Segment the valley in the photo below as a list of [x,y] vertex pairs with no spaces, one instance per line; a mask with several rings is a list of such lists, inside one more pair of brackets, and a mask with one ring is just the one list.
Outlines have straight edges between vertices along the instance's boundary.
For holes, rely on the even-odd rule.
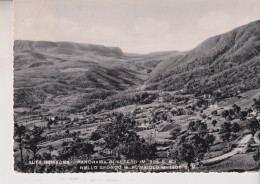
[[259,169],[260,91],[260,34],[259,29],[260,21],[256,21],[212,38],[208,39],[192,50],[184,52],[172,51],[143,54],[124,53],[120,48],[68,42],[27,41],[23,40],[14,41],[14,115],[15,127],[14,136],[15,140],[14,149],[15,170],[21,172],[88,172],[80,169],[84,166],[97,166],[93,164],[76,164],[61,166],[28,164],[32,161],[41,160],[68,160],[72,161],[83,160],[135,160],[136,164],[122,165],[122,170],[107,168],[105,172],[140,172],[140,167],[149,166],[150,161],[158,162],[162,166],[171,164],[163,164],[162,160],[172,160],[173,166],[183,166],[178,169],[170,170],[149,170],[144,172],[158,172],[162,171],[173,172],[209,172],[255,171]]

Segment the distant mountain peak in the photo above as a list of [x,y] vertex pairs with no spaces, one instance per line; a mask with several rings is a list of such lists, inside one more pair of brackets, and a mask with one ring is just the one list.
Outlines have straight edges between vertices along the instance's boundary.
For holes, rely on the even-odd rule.
[[[54,54],[56,53],[60,53],[60,51],[64,51],[69,50],[71,54],[71,52],[75,51],[75,53],[87,53],[91,54],[96,55],[111,57],[120,57],[124,55],[122,51],[119,47],[107,47],[102,45],[86,44],[82,43],[66,42],[60,42],[40,41],[36,41],[20,40],[16,40],[14,43],[14,50],[15,52],[20,51],[30,50],[37,51],[42,51],[47,52],[51,50]],[[61,53],[65,53],[67,52],[63,52]]]

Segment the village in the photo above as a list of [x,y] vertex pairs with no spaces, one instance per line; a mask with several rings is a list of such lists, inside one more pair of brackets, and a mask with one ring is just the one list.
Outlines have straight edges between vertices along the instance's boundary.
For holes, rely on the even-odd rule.
[[[191,139],[193,135],[202,134],[209,140],[209,147],[205,153],[202,160],[198,160],[197,164],[201,165],[205,165],[224,160],[236,154],[242,153],[243,154],[249,150],[254,151],[259,144],[259,132],[256,131],[253,136],[248,137],[247,141],[241,140],[245,135],[251,135],[247,122],[255,118],[258,122],[260,118],[257,109],[252,110],[252,105],[248,106],[243,109],[236,105],[221,106],[219,107],[216,103],[212,105],[210,96],[204,96],[199,98],[189,95],[178,95],[170,93],[162,93],[152,103],[140,105],[135,104],[122,107],[112,110],[103,110],[99,113],[93,114],[86,112],[81,112],[64,116],[50,115],[30,116],[30,119],[23,119],[22,125],[32,130],[36,126],[43,127],[43,139],[39,144],[39,150],[36,154],[42,154],[48,152],[49,147],[53,147],[51,154],[52,159],[58,159],[60,150],[67,145],[77,137],[94,145],[93,152],[90,157],[92,159],[110,159],[115,157],[118,153],[111,149],[106,147],[106,142],[103,137],[104,127],[114,122],[115,115],[120,114],[130,119],[135,123],[133,130],[150,145],[156,145],[156,158],[157,160],[174,158],[174,152],[184,140]],[[227,139],[221,137],[227,133],[222,131],[224,122],[232,122],[231,133]],[[230,155],[223,156],[240,146],[240,153],[237,150]],[[197,125],[205,128],[196,129]],[[178,99],[177,102],[171,99]],[[234,128],[235,123],[237,127]]]

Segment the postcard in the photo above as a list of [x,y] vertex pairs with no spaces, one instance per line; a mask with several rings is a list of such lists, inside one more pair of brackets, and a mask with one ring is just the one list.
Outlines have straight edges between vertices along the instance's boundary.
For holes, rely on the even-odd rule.
[[14,126],[13,144],[14,170],[20,173],[38,173],[137,172],[141,173],[182,172],[257,172],[260,168],[260,17],[259,12],[260,2],[253,0],[167,0],[161,1],[149,0],[14,0],[14,35],[13,54],[14,92],[13,96]]

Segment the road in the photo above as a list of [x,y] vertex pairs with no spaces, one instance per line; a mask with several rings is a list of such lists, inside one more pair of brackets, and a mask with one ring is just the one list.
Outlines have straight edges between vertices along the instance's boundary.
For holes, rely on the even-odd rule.
[[236,154],[245,152],[247,148],[247,144],[250,140],[252,137],[252,135],[251,134],[247,134],[249,135],[245,135],[238,143],[238,146],[235,148],[230,152],[217,157],[202,161],[202,162],[204,165],[211,164],[224,160],[231,157],[232,156]]

